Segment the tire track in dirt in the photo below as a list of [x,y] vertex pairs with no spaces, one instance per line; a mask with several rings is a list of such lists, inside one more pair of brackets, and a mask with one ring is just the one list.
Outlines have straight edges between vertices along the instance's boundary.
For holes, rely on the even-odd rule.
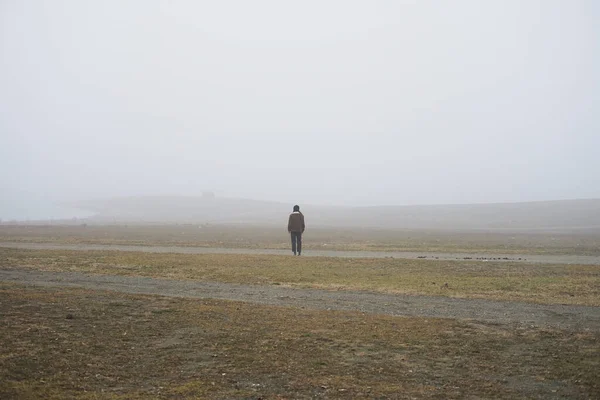
[[186,281],[136,277],[82,274],[75,272],[49,272],[4,266],[0,271],[0,281],[36,286],[73,287],[97,290],[107,290],[135,294],[240,301],[258,304],[325,310],[342,310],[399,316],[415,316],[437,318],[448,318],[531,327],[544,327],[573,330],[600,331],[600,307],[565,305],[544,305],[528,303],[479,299],[468,299],[433,296],[399,295],[359,291],[335,291],[294,288],[279,286],[227,284],[229,283]]

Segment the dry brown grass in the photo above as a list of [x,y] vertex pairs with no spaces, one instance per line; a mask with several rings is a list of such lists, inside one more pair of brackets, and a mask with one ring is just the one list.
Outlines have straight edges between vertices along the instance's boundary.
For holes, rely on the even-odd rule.
[[219,254],[156,254],[137,252],[95,251],[31,250],[0,248],[0,265],[5,267],[18,266],[50,271],[74,271],[98,274],[140,276],[249,284],[270,284],[342,290],[347,289],[397,293],[420,294],[524,301],[551,304],[563,304],[600,305],[600,266],[588,265],[550,265],[501,262],[412,260],[385,259],[353,259],[314,257],[306,258],[287,256]]
[[[600,233],[545,233],[442,231],[316,228],[310,228],[304,238],[306,248],[337,250],[347,250],[449,252],[504,254],[557,254],[600,255]],[[15,226],[1,225],[0,230],[0,241],[5,241],[80,244],[102,244],[188,246],[266,249],[289,249],[289,244],[285,227],[233,226],[221,225],[200,227],[196,225],[116,226]]]
[[223,301],[179,299],[74,289],[49,289],[0,284],[0,399],[167,399],[200,398],[204,399],[401,398],[444,399],[481,398],[513,399],[518,398],[599,398],[600,337],[595,333],[513,328],[490,324],[477,324],[449,320],[365,315],[353,312],[310,311]]

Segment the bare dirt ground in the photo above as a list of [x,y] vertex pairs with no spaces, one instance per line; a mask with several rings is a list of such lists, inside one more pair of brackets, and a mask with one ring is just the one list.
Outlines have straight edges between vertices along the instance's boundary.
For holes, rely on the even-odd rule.
[[0,271],[0,281],[38,286],[55,287],[74,287],[98,290],[109,290],[126,293],[158,295],[176,297],[231,300],[267,305],[287,306],[307,309],[357,311],[365,313],[398,316],[412,316],[459,319],[521,326],[564,329],[582,331],[600,332],[600,307],[564,305],[542,305],[518,302],[498,301],[479,299],[461,299],[437,296],[419,296],[397,295],[356,291],[337,291],[310,289],[302,289],[269,285],[244,285],[215,282],[201,282],[122,276],[91,275],[74,272],[48,272],[16,268],[12,269],[5,266]]
[[575,331],[453,319],[378,315],[353,311],[319,310],[222,300],[136,294],[69,287],[53,287],[0,282],[0,399],[89,400],[203,399],[211,400],[353,399],[599,399],[600,385],[598,378],[600,333]]
[[[304,251],[303,256],[316,257],[370,258],[426,259],[445,260],[501,261],[530,263],[565,264],[594,265],[600,265],[600,256],[588,255],[549,255],[515,254],[495,254],[454,252],[450,253],[444,252],[431,252],[421,251],[417,252],[379,251],[351,251],[329,250],[315,250],[309,249]],[[233,248],[163,246],[117,245],[87,244],[29,243],[11,242],[0,242],[0,247],[24,249],[45,250],[99,250],[130,251],[154,253],[208,254],[252,254],[290,255],[290,250],[264,249]]]
[[[380,264],[400,264],[417,275],[425,267],[441,268],[442,277],[453,278],[457,269],[490,269],[495,275],[475,274],[479,282],[494,279],[501,269],[524,269],[517,279],[556,288],[565,280],[575,280],[568,286],[597,297],[595,285],[600,257],[593,254],[524,254],[492,252],[454,253],[307,250],[305,257],[281,257],[290,251],[180,246],[175,245],[141,246],[126,244],[2,243],[6,254],[0,266],[0,392],[1,399],[177,399],[186,398],[227,399],[357,398],[426,399],[496,398],[501,399],[599,399],[600,307],[558,304],[564,301],[551,294],[549,304],[476,298],[458,298],[448,295],[410,295],[368,291],[293,287],[288,281],[277,279],[222,281],[212,275],[205,281],[197,281],[201,267],[228,273],[221,259],[244,258],[244,262],[236,262],[238,272],[265,275],[271,269],[308,274],[308,264],[317,264],[335,277],[339,269],[321,264],[334,261],[313,256],[366,258],[361,260],[336,260],[345,263],[378,264],[360,269],[374,280],[389,270]],[[589,264],[579,267],[544,264]],[[132,274],[117,275],[120,268]],[[48,248],[57,254],[42,254]],[[256,270],[259,260],[266,265]],[[579,278],[591,286],[580,285]],[[181,274],[171,275],[176,268]]]

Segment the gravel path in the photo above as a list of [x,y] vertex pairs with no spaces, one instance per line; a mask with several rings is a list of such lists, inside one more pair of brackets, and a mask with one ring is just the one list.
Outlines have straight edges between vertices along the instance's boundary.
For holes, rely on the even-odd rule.
[[415,316],[465,319],[491,323],[509,324],[530,327],[543,327],[600,332],[600,307],[561,305],[540,305],[528,303],[486,300],[480,299],[461,299],[444,297],[395,295],[357,291],[333,291],[310,289],[301,289],[277,286],[244,285],[209,282],[184,281],[136,277],[93,275],[71,272],[48,272],[4,266],[0,271],[0,281],[39,286],[74,287],[98,290],[109,290],[127,293],[159,295],[165,296],[219,299],[249,302],[259,304],[298,307],[298,308],[359,311],[367,313],[403,316]]
[[[526,255],[504,254],[456,253],[414,252],[389,252],[317,250],[306,249],[302,256],[342,257],[347,258],[383,258],[390,257],[402,259],[457,260],[469,260],[478,261],[487,260],[555,264],[577,264],[600,265],[600,256],[564,255]],[[48,243],[34,243],[0,242],[0,247],[45,250],[76,250],[80,251],[93,250],[108,250],[159,253],[206,254],[260,254],[291,255],[290,251],[285,250],[263,249],[210,248],[200,247],[154,246],[80,244],[71,245]]]

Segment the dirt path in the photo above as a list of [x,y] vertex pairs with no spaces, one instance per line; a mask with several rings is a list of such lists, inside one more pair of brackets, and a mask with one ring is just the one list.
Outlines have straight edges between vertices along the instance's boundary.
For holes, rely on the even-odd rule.
[[[504,254],[454,253],[420,252],[392,252],[356,251],[313,250],[307,249],[302,256],[342,257],[349,258],[383,258],[390,257],[402,259],[416,259],[423,258],[431,260],[471,260],[476,261],[489,260],[534,263],[559,264],[577,264],[600,265],[600,256],[566,255],[526,255]],[[71,245],[50,243],[34,243],[0,242],[0,247],[43,250],[76,250],[80,251],[93,250],[134,251],[140,252],[159,253],[206,254],[260,254],[289,255],[290,251],[285,250],[265,249],[215,248],[199,247],[153,246],[119,245],[80,244]]]
[[540,305],[528,303],[426,296],[395,295],[356,291],[331,291],[311,289],[301,289],[278,286],[245,285],[210,282],[183,281],[137,277],[90,275],[72,272],[57,273],[23,269],[4,266],[0,271],[0,281],[39,286],[77,287],[98,290],[110,290],[128,293],[197,298],[205,298],[241,301],[260,304],[316,309],[361,311],[367,313],[403,316],[414,316],[468,319],[489,323],[510,324],[521,326],[547,327],[574,330],[600,331],[600,307],[595,307],[564,305]]

